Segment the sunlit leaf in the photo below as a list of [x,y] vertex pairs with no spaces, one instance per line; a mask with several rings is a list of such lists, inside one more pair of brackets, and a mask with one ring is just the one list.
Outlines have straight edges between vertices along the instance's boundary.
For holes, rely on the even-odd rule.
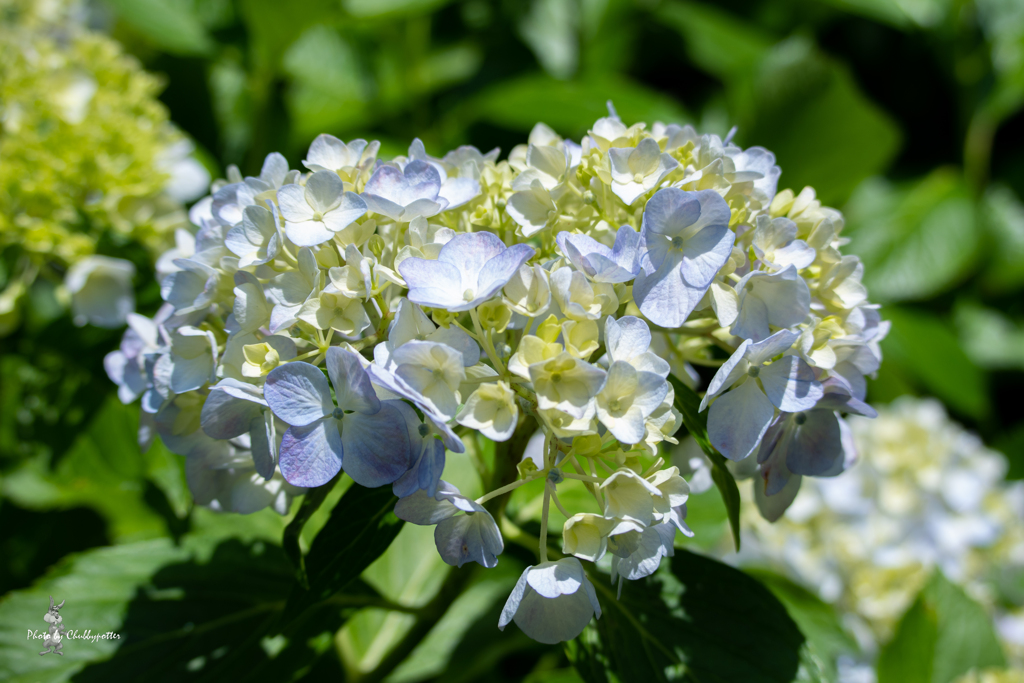
[[979,233],[971,198],[959,174],[949,169],[939,169],[914,185],[900,189],[883,180],[873,180],[861,186],[845,208],[847,227],[843,234],[851,239],[849,251],[861,257],[865,265],[865,282],[874,301],[898,301],[927,299],[952,287],[966,276],[974,264],[980,244]]
[[988,413],[989,405],[985,375],[969,358],[960,346],[959,341],[948,325],[934,315],[906,308],[886,307],[883,314],[892,324],[891,332],[882,343],[884,361],[880,373],[885,373],[893,364],[921,389],[938,397],[955,410],[979,419]]
[[593,623],[566,650],[572,662],[587,683],[618,681],[743,681],[747,683],[789,682],[795,679],[804,638],[780,602],[755,579],[722,563],[679,549],[670,564],[671,572],[662,570],[645,580],[627,582],[618,601],[605,575],[592,575],[603,610],[602,617]]
[[724,80],[745,78],[754,71],[769,49],[774,41],[771,35],[729,13],[708,4],[700,4],[692,2],[673,1],[662,3],[657,12],[658,19],[668,26],[680,32],[684,39],[687,53],[692,61],[703,70]]
[[354,17],[367,19],[386,18],[395,18],[425,14],[438,9],[449,3],[452,0],[343,0],[342,4],[346,12]]
[[955,319],[964,350],[973,362],[982,367],[993,369],[1006,368],[1015,368],[1024,369],[1024,326],[1000,311],[980,305],[977,301],[963,300],[955,306]]
[[[344,621],[341,608],[322,609],[273,640],[266,631],[281,612],[291,584],[291,567],[279,548],[264,543],[246,544],[232,539],[212,547],[208,540],[188,539],[181,547],[162,539],[93,550],[68,558],[31,589],[10,593],[0,605],[0,678],[9,681],[59,680],[77,672],[76,681],[141,679],[159,681],[243,679],[254,675],[270,680],[292,680],[326,654],[332,654],[329,635]],[[91,641],[64,638],[64,656],[38,656],[42,641],[25,641],[25,628],[46,630],[45,614],[50,594],[66,603],[61,613],[66,628],[99,635],[111,632],[121,637]],[[316,638],[322,633],[328,634],[326,641]]]
[[936,571],[901,620],[891,641],[883,648],[878,661],[878,683],[948,683],[970,670],[1005,665],[1005,657],[986,611],[940,573]]
[[995,293],[1002,293],[1012,291],[1024,285],[1024,205],[1012,190],[1004,186],[995,186],[986,193],[982,207],[982,221],[988,232],[991,242],[991,255],[985,266],[982,276],[982,282],[986,289]]
[[170,0],[107,0],[119,18],[156,47],[173,54],[186,55],[205,55],[212,51],[214,44],[194,10],[187,3]]
[[353,581],[385,551],[398,534],[404,523],[395,516],[393,511],[396,500],[389,487],[370,489],[360,486],[351,486],[334,507],[326,524],[316,536],[304,561],[310,588],[307,592],[297,585],[289,600],[286,620],[296,619],[312,606],[325,600],[342,590]]
[[599,117],[607,116],[606,101],[612,100],[620,116],[628,123],[639,121],[685,122],[688,118],[682,107],[672,99],[624,77],[608,76],[565,82],[541,75],[534,75],[503,82],[477,95],[460,115],[471,120],[481,120],[517,131],[528,131],[540,120],[561,133],[579,138]]
[[763,570],[747,570],[750,574],[762,582],[782,603],[808,641],[809,651],[805,657],[813,668],[819,669],[822,676],[828,680],[835,680],[837,675],[835,663],[837,657],[842,654],[854,654],[859,652],[858,644],[843,626],[834,607],[826,603],[805,588],[774,572]]

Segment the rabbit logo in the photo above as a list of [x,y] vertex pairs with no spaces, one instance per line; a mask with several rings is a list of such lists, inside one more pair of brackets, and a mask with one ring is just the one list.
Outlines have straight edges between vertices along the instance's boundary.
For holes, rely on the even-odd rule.
[[51,653],[63,656],[62,648],[63,646],[63,636],[67,630],[58,611],[64,606],[65,600],[62,600],[59,604],[55,604],[52,595],[50,597],[50,606],[48,611],[43,618],[49,625],[48,632],[44,640],[44,650],[38,654],[42,655]]

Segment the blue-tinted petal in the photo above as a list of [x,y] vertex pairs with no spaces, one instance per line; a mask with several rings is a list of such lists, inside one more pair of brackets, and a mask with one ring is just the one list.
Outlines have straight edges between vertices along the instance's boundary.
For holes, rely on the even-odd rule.
[[759,375],[764,390],[770,401],[782,411],[794,413],[812,409],[823,395],[822,385],[815,378],[814,372],[806,362],[797,356],[789,355],[781,358],[762,368]]
[[345,452],[345,470],[357,484],[371,488],[393,483],[409,469],[411,462],[409,436],[402,413],[389,401],[383,401],[379,411],[372,415],[352,413],[345,416],[342,425],[342,440]]
[[201,425],[204,432],[213,439],[227,439],[234,438],[249,431],[252,420],[262,414],[264,407],[259,403],[239,398],[221,388],[215,386],[211,390],[204,403],[201,413]]
[[[535,253],[534,249],[528,245],[518,244],[510,247],[486,262],[477,275],[476,300],[487,299],[504,286],[518,270],[520,266],[531,258]],[[491,234],[489,233],[472,233],[476,234]]]
[[839,422],[834,412],[829,410],[813,410],[803,414],[805,422],[795,426],[794,434],[787,453],[786,464],[789,470],[796,474],[812,476],[825,474],[835,468],[837,461],[842,461],[845,456]]
[[735,461],[744,459],[754,451],[768,427],[774,415],[774,407],[754,381],[749,379],[738,387],[718,398],[710,407],[708,421],[708,431],[711,442],[724,456]]
[[343,449],[342,440],[338,432],[338,421],[329,416],[306,425],[290,427],[283,436],[280,451],[280,469],[285,479],[294,486],[313,487],[325,484],[340,471],[343,461]]
[[334,406],[328,381],[319,368],[310,364],[301,362],[292,362],[275,368],[268,375],[264,387],[264,396],[274,414],[290,425],[297,426],[307,425],[333,412]]
[[354,352],[336,347],[332,347],[326,352],[325,363],[334,388],[338,406],[344,410],[357,412],[368,415],[376,413],[380,408],[380,403],[374,391],[369,377],[364,369],[359,356]]

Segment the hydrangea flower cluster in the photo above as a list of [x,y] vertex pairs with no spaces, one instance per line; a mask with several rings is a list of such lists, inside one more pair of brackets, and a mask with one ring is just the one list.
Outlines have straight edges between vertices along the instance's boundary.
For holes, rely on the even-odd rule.
[[0,5],[0,179],[0,245],[9,279],[0,286],[0,335],[13,331],[18,325],[26,293],[39,275],[59,281],[67,271],[66,286],[77,322],[112,327],[124,326],[126,314],[134,308],[131,284],[134,269],[129,262],[94,255],[100,237],[108,236],[116,243],[131,240],[144,244],[155,256],[168,248],[177,229],[181,240],[192,238],[183,202],[194,201],[207,191],[210,176],[191,155],[192,145],[169,123],[167,111],[156,98],[162,85],[110,39],[85,27],[83,6],[69,0],[4,0]]
[[755,519],[745,531],[743,549],[733,560],[746,565],[770,565],[814,589],[825,600],[838,606],[871,659],[936,567],[991,610],[1006,647],[1018,667],[1024,665],[1024,609],[999,607],[994,582],[1001,572],[1024,569],[1024,533],[1019,522],[1024,516],[1024,485],[1004,482],[1006,463],[1004,456],[986,448],[979,439],[948,417],[938,400],[903,397],[881,410],[878,420],[850,419],[851,444],[860,453],[860,462],[841,478],[810,481],[790,509],[775,525]]
[[[541,124],[506,159],[465,146],[435,158],[415,139],[405,157],[378,159],[379,143],[319,136],[299,169],[272,153],[256,178],[233,175],[192,208],[196,249],[165,258],[164,307],[154,321],[134,316],[121,350],[109,355],[108,368],[126,402],[140,397],[154,430],[185,458],[197,502],[244,513],[268,504],[284,513],[290,497],[328,483],[342,470],[363,487],[393,486],[399,518],[434,528],[438,552],[448,564],[495,566],[504,546],[500,523],[507,493],[533,480],[545,482],[537,565],[526,569],[504,608],[499,628],[513,621],[529,636],[547,644],[574,638],[602,608],[581,561],[610,561],[614,582],[648,577],[672,551],[677,534],[692,535],[685,521],[689,487],[676,467],[666,467],[658,449],[682,426],[669,374],[693,386],[699,378],[692,364],[720,367],[706,394],[711,441],[736,462],[757,456],[767,499],[784,508],[790,483],[805,475],[836,475],[849,463],[839,412],[873,412],[864,403],[864,376],[879,367],[878,341],[886,330],[861,284],[858,259],[840,254],[841,215],[820,205],[812,191],[775,193],[780,170],[766,149],[746,149],[688,126],[625,124],[610,107],[578,145]],[[478,436],[511,444],[495,467],[495,488],[475,501],[441,478],[447,458],[466,452],[463,439]],[[582,481],[601,514],[565,510],[557,489],[567,479]],[[549,559],[547,512],[553,503],[568,519],[562,531],[562,559]],[[539,455],[523,460],[526,445],[538,431]]]

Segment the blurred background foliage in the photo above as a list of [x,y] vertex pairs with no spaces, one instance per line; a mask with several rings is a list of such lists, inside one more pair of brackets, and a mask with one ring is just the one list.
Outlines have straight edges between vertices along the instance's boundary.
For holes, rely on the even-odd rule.
[[[459,144],[512,149],[538,120],[577,140],[612,100],[624,121],[687,122],[722,136],[735,124],[738,144],[771,148],[783,170],[779,188],[813,185],[822,201],[845,211],[850,250],[865,261],[865,282],[893,325],[869,400],[885,403],[902,394],[935,395],[962,422],[1010,459],[1009,478],[1024,479],[1024,422],[1018,396],[1024,373],[1024,4],[1017,0],[494,0],[108,0],[88,5],[90,24],[117,39],[165,84],[160,99],[217,177],[233,164],[256,175],[266,153],[280,150],[296,168],[317,133],[382,140],[382,155],[401,154],[415,136],[436,156]],[[102,370],[102,356],[116,346],[120,332],[73,327],[49,292],[32,290],[24,328],[0,342],[0,594],[14,591],[0,605],[0,629],[15,633],[37,622],[48,591],[76,600],[96,631],[103,624],[154,637],[139,647],[155,661],[184,661],[193,677],[215,676],[217,652],[181,630],[163,645],[156,624],[192,624],[216,633],[233,623],[241,639],[248,623],[286,598],[276,578],[291,572],[278,544],[287,521],[268,511],[245,517],[192,509],[180,459],[158,443],[144,455],[136,447],[137,408],[121,406]],[[310,617],[296,633],[244,644],[249,675],[279,672],[281,679],[323,674],[371,681],[389,660],[390,680],[577,680],[568,662],[609,661],[582,641],[563,652],[493,628],[505,596],[529,558],[510,544],[497,571],[463,571],[458,602],[421,641],[407,638],[415,618],[401,611],[355,608],[375,604],[429,609],[451,579],[426,535],[404,532],[345,597],[351,610]],[[768,581],[801,628],[812,623],[819,652],[828,652],[846,636],[813,598]],[[110,676],[130,670],[88,665],[112,653],[115,644],[101,643],[45,662],[52,678]],[[713,490],[691,507],[696,530],[723,531],[724,509]],[[160,299],[141,250],[136,294],[140,312],[152,315]],[[303,531],[304,548],[325,524],[344,487],[337,487]],[[203,583],[226,577],[235,582],[235,594],[209,600]],[[526,486],[510,505],[526,527],[533,513]],[[447,473],[467,493],[479,485],[467,471]],[[139,607],[138,585],[150,600],[166,602],[156,614]],[[954,670],[922,680],[952,681]],[[615,627],[611,608],[602,623]],[[25,589],[54,566],[43,582]]]

